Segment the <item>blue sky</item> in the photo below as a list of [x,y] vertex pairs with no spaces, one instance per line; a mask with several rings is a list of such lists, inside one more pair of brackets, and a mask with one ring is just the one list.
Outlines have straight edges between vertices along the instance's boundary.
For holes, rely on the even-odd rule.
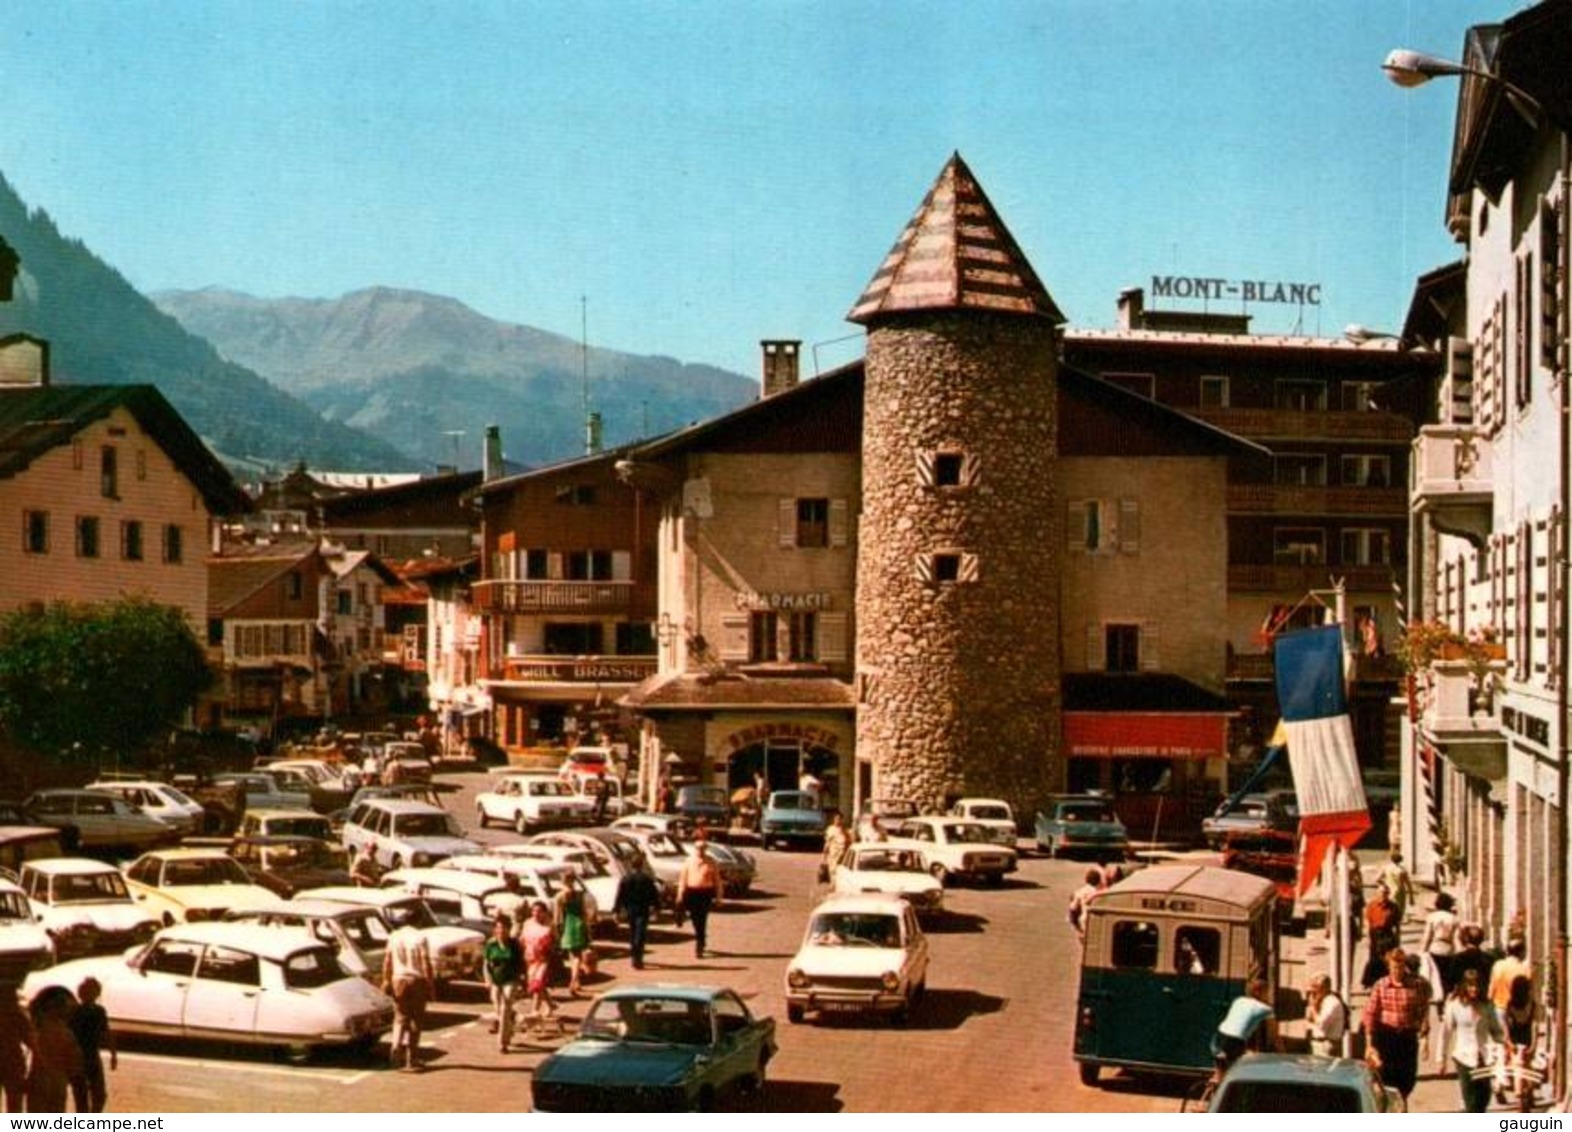
[[1467,26],[1502,20],[1522,5],[1456,0],[1044,0],[1029,2],[620,2],[66,0],[9,7],[1,22],[8,76],[0,168],[18,190],[145,291],[218,285],[266,296],[332,297],[374,283],[450,294],[489,316],[579,337],[582,295],[592,344],[756,373],[759,338],[799,337],[826,368],[858,354],[845,315],[953,150],[965,157],[1073,326],[1110,326],[1118,291],[1168,273],[1321,283],[1320,307],[1255,306],[1255,330],[1338,334],[1347,323],[1396,328],[1416,275],[1459,256],[1441,224],[1456,83],[1399,90],[1378,69],[1387,50],[1402,45],[1456,58]]

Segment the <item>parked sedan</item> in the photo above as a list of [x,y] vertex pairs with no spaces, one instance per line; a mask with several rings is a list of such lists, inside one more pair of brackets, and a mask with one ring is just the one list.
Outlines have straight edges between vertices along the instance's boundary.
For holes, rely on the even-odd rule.
[[886,843],[859,843],[851,846],[832,872],[832,889],[837,894],[880,893],[898,896],[908,901],[920,916],[942,912],[944,889],[940,881],[928,873],[923,857],[918,850],[893,848]]
[[480,976],[485,936],[480,932],[461,927],[442,924],[422,898],[397,888],[377,889],[357,887],[332,886],[298,892],[294,899],[298,901],[321,901],[342,905],[375,909],[393,930],[407,926],[418,929],[427,941],[436,970],[439,991],[449,982],[460,979],[474,979]]
[[220,773],[212,778],[215,785],[233,785],[239,787],[244,795],[246,813],[259,810],[309,810],[312,798],[307,790],[290,791],[283,788],[275,777],[263,771]]
[[1213,848],[1221,848],[1226,835],[1234,833],[1256,833],[1269,828],[1292,832],[1298,823],[1287,807],[1282,792],[1244,794],[1231,808],[1226,799],[1214,813],[1201,821],[1201,832],[1207,844]]
[[36,917],[50,935],[60,959],[70,959],[96,953],[124,951],[127,947],[148,941],[159,925],[157,920],[134,901],[119,870],[104,862],[79,858],[56,858],[27,862],[20,871],[19,882]]
[[1062,795],[1050,799],[1045,809],[1037,813],[1034,830],[1037,849],[1051,857],[1077,853],[1121,859],[1127,855],[1129,848],[1128,831],[1116,815],[1108,799],[1096,795]]
[[237,837],[231,844],[229,852],[255,882],[286,899],[301,889],[353,883],[344,850],[336,844],[312,837],[286,836]]
[[204,923],[163,929],[150,943],[117,956],[80,959],[31,975],[22,987],[26,998],[49,986],[77,987],[85,977],[95,977],[102,987],[102,1003],[116,1032],[280,1046],[301,1057],[317,1047],[354,1045],[368,1048],[393,1025],[393,1002],[365,980],[346,973],[330,947],[303,931],[265,928],[239,923]]
[[729,826],[731,811],[730,796],[723,786],[690,784],[681,787],[678,791],[674,811],[696,822],[702,821],[714,832],[724,832]]
[[171,827],[137,810],[118,797],[99,791],[68,789],[51,789],[35,792],[23,805],[31,820],[68,832],[75,831],[77,847],[83,850],[127,849],[136,852],[175,841],[179,836]]
[[763,1090],[768,1065],[776,1051],[774,1019],[755,1017],[734,991],[722,987],[661,985],[625,987],[600,996],[590,1008],[575,1040],[543,1060],[532,1076],[533,1107],[540,1111],[579,1112],[708,1110],[733,1091],[757,1092]]
[[998,843],[1012,848],[1016,847],[1018,836],[1017,824],[1011,806],[1001,799],[987,798],[962,798],[956,802],[950,811],[950,816],[966,819],[980,823],[992,831],[994,838]]
[[333,946],[340,962],[347,971],[381,986],[384,954],[392,930],[376,908],[309,900],[280,900],[275,907],[242,910],[230,913],[227,919],[232,922],[250,923],[265,927],[307,930],[316,938]]
[[219,848],[184,848],[150,852],[137,859],[126,871],[127,886],[133,897],[146,911],[168,925],[181,921],[191,922],[218,919],[232,909],[270,905],[277,899],[268,889],[253,882],[241,865]]
[[9,880],[0,879],[0,985],[12,986],[28,972],[50,966],[55,961],[55,950],[50,936],[38,921],[21,889]]
[[147,815],[163,823],[182,835],[191,835],[199,832],[205,827],[206,811],[201,804],[170,785],[149,780],[102,779],[88,785],[88,789],[101,791],[115,795]]
[[822,842],[826,825],[826,817],[820,805],[820,796],[814,792],[794,790],[779,790],[769,794],[761,810],[759,828],[762,844],[767,849],[778,843]]
[[886,844],[921,851],[930,873],[943,884],[952,878],[980,879],[989,884],[1000,884],[1006,873],[1016,872],[1018,865],[1017,852],[1014,848],[998,845],[987,828],[975,822],[945,817],[920,817],[907,820],[899,829],[899,836],[892,836]]
[[1400,1099],[1380,1083],[1371,1068],[1361,1060],[1302,1055],[1248,1053],[1235,1063],[1216,1090],[1209,1111],[1216,1113],[1383,1113],[1403,1110]]
[[803,1021],[809,1012],[884,1013],[903,1024],[925,991],[930,948],[910,904],[899,897],[884,894],[832,895],[812,911],[802,945],[788,967],[786,978],[787,1017],[793,1024]]

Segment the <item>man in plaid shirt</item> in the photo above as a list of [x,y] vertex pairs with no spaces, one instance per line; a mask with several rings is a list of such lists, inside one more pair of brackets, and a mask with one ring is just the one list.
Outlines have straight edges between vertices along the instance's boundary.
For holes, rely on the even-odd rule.
[[1385,1084],[1397,1090],[1403,1098],[1405,1110],[1417,1076],[1419,1041],[1428,1024],[1431,994],[1428,982],[1408,970],[1406,952],[1394,947],[1385,956],[1388,974],[1373,985],[1363,1016],[1363,1024],[1367,1037],[1367,1057],[1371,1066],[1379,1071]]

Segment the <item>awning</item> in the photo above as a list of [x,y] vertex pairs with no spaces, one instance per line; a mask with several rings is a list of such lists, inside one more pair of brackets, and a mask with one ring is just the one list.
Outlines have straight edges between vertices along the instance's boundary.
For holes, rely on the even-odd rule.
[[1067,712],[1063,718],[1064,752],[1069,757],[1183,759],[1201,760],[1226,756],[1228,714],[1219,713],[1165,713]]

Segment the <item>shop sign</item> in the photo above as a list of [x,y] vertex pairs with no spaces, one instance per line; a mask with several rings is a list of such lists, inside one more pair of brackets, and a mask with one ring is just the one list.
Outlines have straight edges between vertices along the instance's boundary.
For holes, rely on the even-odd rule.
[[1152,276],[1153,297],[1208,300],[1237,299],[1245,302],[1320,305],[1322,284],[1255,280],[1232,280],[1215,277],[1169,276]]
[[830,730],[812,725],[786,722],[772,722],[755,725],[733,732],[724,740],[733,752],[745,747],[771,740],[781,739],[798,740],[808,745],[833,750],[838,746],[840,736]]
[[832,606],[832,595],[827,592],[768,592],[738,591],[734,597],[736,608],[747,610],[804,611],[829,610]]

